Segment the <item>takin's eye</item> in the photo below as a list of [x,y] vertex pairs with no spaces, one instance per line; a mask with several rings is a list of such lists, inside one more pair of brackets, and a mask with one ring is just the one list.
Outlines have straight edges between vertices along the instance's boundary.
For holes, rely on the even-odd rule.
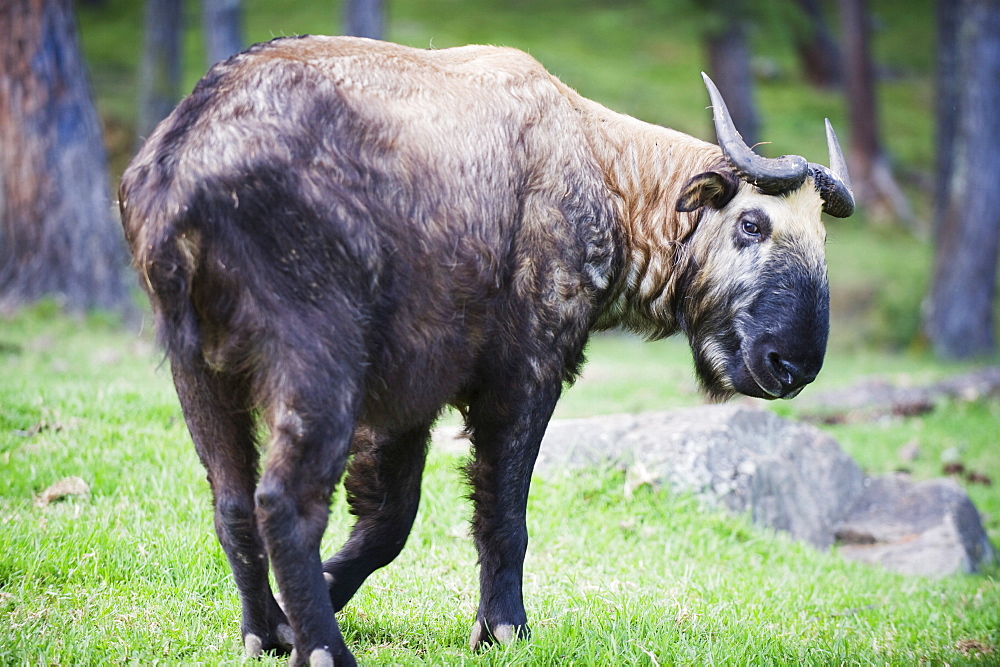
[[770,236],[771,230],[771,222],[767,215],[763,210],[756,209],[745,212],[740,216],[738,226],[737,243],[741,246],[746,246],[763,242]]

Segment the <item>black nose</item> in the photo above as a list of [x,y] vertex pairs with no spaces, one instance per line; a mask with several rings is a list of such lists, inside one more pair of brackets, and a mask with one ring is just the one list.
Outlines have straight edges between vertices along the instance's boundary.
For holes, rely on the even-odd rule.
[[782,395],[786,395],[803,387],[811,382],[816,378],[818,371],[810,368],[811,364],[798,363],[787,358],[783,358],[779,353],[773,351],[768,353],[767,360],[769,369],[774,378],[780,383],[783,389]]

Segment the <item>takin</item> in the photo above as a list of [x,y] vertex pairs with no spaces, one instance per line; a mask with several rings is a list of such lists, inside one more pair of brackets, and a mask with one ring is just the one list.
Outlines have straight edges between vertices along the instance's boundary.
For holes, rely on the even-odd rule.
[[[682,331],[690,342],[700,383],[709,396],[793,397],[820,372],[827,340],[829,299],[821,212],[848,217],[855,207],[842,155],[827,122],[830,169],[796,156],[760,158],[741,139],[716,88],[706,76],[720,146],[610,111],[567,87],[524,52],[482,45],[430,51],[357,38],[306,36],[262,43],[215,66],[150,136],[123,176],[119,201],[124,230],[167,357],[186,422],[212,488],[217,536],[231,566],[242,604],[242,636],[246,653],[291,652],[291,664],[355,664],[334,617],[371,573],[398,556],[414,523],[431,427],[447,405],[460,409],[473,445],[467,469],[473,504],[472,532],[479,557],[480,596],[470,645],[509,641],[529,633],[522,595],[523,566],[528,540],[525,518],[530,477],[544,431],[564,385],[578,375],[590,331],[620,327],[654,340]],[[319,555],[332,491],[342,476],[355,523],[344,548],[324,562]],[[271,567],[283,602],[280,606],[268,582]]]

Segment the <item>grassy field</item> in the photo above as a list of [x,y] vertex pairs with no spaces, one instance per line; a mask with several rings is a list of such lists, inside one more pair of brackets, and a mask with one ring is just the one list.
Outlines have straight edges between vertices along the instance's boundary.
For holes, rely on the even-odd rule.
[[[530,642],[473,655],[465,645],[476,602],[475,555],[466,533],[468,510],[455,456],[435,452],[428,467],[421,510],[407,549],[391,567],[376,574],[341,615],[350,645],[365,664],[507,664],[834,663],[883,664],[994,662],[1000,657],[1000,583],[996,567],[983,574],[940,579],[904,578],[846,562],[754,527],[746,520],[702,511],[693,500],[646,487],[626,498],[621,472],[595,470],[536,478],[530,501],[526,595],[535,635]],[[239,661],[238,602],[224,558],[212,532],[208,489],[187,435],[167,376],[146,332],[137,336],[104,319],[69,320],[46,305],[3,321],[0,338],[0,564],[0,664],[214,663]],[[680,341],[644,345],[630,338],[601,337],[593,342],[589,370],[560,407],[561,416],[661,408],[698,402]],[[996,470],[995,429],[1000,409],[995,401],[938,411],[914,421],[840,427],[836,435],[872,469],[891,469],[897,443],[916,437],[932,449],[940,433],[963,432],[968,463]],[[44,504],[44,490],[71,475],[85,480],[89,492]],[[998,492],[990,487],[976,487],[980,506],[991,507],[990,534],[1000,538]],[[933,375],[948,370],[894,355],[882,361],[895,370]],[[349,517],[337,501],[325,549],[333,551],[346,534]]]
[[[468,506],[455,455],[431,453],[420,513],[408,546],[394,565],[374,575],[340,617],[349,644],[365,664],[916,664],[1000,664],[1000,569],[940,579],[908,578],[849,563],[755,528],[745,519],[701,511],[694,500],[647,487],[626,498],[622,472],[591,470],[536,478],[530,498],[526,601],[534,633],[531,641],[474,654],[465,646],[477,602],[475,554],[467,534]],[[0,664],[141,664],[240,663],[239,606],[229,569],[213,534],[208,489],[147,324],[139,333],[107,316],[67,319],[52,304],[42,304],[0,322]],[[621,111],[707,137],[710,121],[698,72],[705,67],[691,2],[628,3],[506,0],[391,2],[390,39],[416,45],[441,47],[470,42],[502,43],[527,49],[580,91]],[[834,330],[824,372],[803,397],[875,377],[902,383],[923,383],[971,367],[934,361],[919,335],[919,312],[929,273],[932,246],[921,234],[859,218],[828,223]],[[995,545],[1000,543],[1000,401],[984,399],[969,403],[949,402],[924,415],[826,427],[871,474],[897,470],[901,445],[917,443],[922,456],[906,464],[918,479],[939,476],[944,451],[958,451],[966,467],[992,475],[995,486],[967,485]],[[700,403],[685,342],[679,339],[647,344],[622,335],[595,338],[584,377],[563,398],[557,418],[663,409]],[[882,86],[887,145],[907,174],[926,174],[930,164],[931,2],[871,1],[879,17],[876,51],[892,79]],[[101,9],[81,8],[81,31],[118,171],[127,159],[135,113],[135,74],[141,34],[140,2],[108,0]],[[753,34],[756,51],[780,72],[758,85],[765,134],[779,139],[772,152],[794,152],[825,162],[821,118],[829,116],[843,128],[844,108],[838,94],[811,92],[798,81],[786,33],[763,24]],[[246,0],[248,36],[252,42],[283,34],[337,31],[336,7],[325,0],[291,3]],[[186,90],[204,70],[197,30],[186,36]],[[345,537],[350,519],[338,497],[325,549],[332,552]],[[73,475],[84,480],[86,492],[45,503],[45,490]],[[771,406],[784,416],[798,417],[803,409],[795,402]],[[926,194],[913,187],[914,207],[926,210]],[[189,24],[197,21],[196,3],[189,3]]]

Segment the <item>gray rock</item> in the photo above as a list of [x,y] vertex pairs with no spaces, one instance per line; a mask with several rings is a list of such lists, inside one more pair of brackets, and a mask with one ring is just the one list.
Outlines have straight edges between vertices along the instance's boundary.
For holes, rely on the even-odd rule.
[[981,522],[978,512],[964,491],[951,479],[936,479],[914,482],[907,475],[895,474],[869,480],[867,487],[847,516],[836,528],[839,554],[847,559],[880,565],[889,570],[906,574],[937,575],[959,572],[977,572],[981,564],[992,561],[995,555]]
[[[615,415],[550,422],[535,470],[542,474],[552,470],[609,465],[626,469],[626,494],[643,483],[664,484],[676,492],[693,493],[709,506],[724,508],[733,513],[749,513],[757,524],[782,531],[824,550],[840,541],[838,552],[847,558],[878,564],[894,571],[916,574],[943,574],[974,571],[994,555],[975,507],[962,490],[950,480],[933,480],[916,484],[898,476],[868,479],[832,437],[810,424],[784,420],[769,411],[737,403],[631,415]],[[468,451],[468,443],[457,428],[438,430],[434,441],[452,451]]]
[[668,484],[674,491],[694,493],[709,505],[723,507],[734,513],[749,512],[756,523],[789,532],[793,536],[823,548],[833,545],[834,527],[864,489],[864,476],[855,462],[843,452],[832,438],[810,425],[787,421],[768,411],[739,405],[712,405],[682,410],[551,422],[543,441],[538,468],[613,464],[641,470],[642,480]]

